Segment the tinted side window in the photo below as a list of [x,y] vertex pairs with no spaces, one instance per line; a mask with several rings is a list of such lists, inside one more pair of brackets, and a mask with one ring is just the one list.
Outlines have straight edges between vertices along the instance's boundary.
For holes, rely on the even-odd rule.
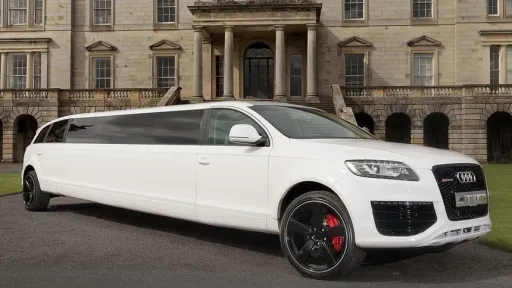
[[200,137],[200,127],[204,111],[202,108],[201,110],[192,110],[165,112],[132,114],[111,116],[79,118],[73,119],[66,137],[66,143],[86,143],[109,144],[128,144],[151,145],[165,144],[186,145],[198,145]]
[[52,125],[45,142],[50,143],[63,142],[64,135],[67,124],[69,120],[65,119],[54,123]]
[[47,125],[49,126],[44,127],[37,136],[34,141],[34,144],[39,143],[45,142],[44,141],[44,140],[48,131],[49,130],[51,125]]
[[213,109],[211,115],[208,128],[208,134],[206,144],[215,145],[239,145],[230,142],[229,137],[229,133],[232,127],[237,124],[248,124],[253,126],[258,132],[262,136],[266,135],[261,127],[252,119],[248,116],[241,112],[235,110],[227,109]]

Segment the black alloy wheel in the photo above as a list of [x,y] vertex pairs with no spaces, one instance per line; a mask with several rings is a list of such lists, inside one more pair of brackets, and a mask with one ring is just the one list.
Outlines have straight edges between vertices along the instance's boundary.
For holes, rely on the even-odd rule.
[[339,275],[343,275],[362,262],[366,254],[355,246],[353,227],[347,211],[339,198],[334,194],[324,191],[308,192],[294,200],[287,208],[282,219],[280,232],[282,249],[294,268],[304,275],[313,278],[322,278]]
[[24,176],[23,183],[23,191],[22,196],[25,209],[29,211],[39,211],[46,210],[49,204],[51,194],[41,191],[37,175],[35,171],[30,171]]

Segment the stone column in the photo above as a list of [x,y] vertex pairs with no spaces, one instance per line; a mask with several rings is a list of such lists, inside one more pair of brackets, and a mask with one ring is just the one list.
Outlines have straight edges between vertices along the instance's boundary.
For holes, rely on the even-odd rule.
[[29,52],[28,54],[27,52],[27,71],[26,88],[29,89],[33,89],[34,85],[34,62],[33,53]]
[[0,89],[7,89],[7,55],[6,53],[2,53],[1,55],[1,59],[0,78]]
[[286,71],[285,67],[286,59],[285,44],[284,25],[275,25],[276,34],[275,63],[275,70],[274,74],[275,80],[275,93],[274,100],[279,101],[286,101],[286,91],[285,87],[286,79]]
[[49,88],[48,81],[48,53],[46,52],[41,52],[41,87],[42,89],[46,89]]
[[194,88],[192,97],[191,102],[197,103],[198,102],[203,102],[203,80],[202,82],[203,76],[203,65],[202,32],[202,26],[193,26],[194,32]]
[[307,27],[307,93],[305,99],[306,103],[319,103],[317,77],[317,30],[318,24],[308,24]]
[[233,30],[233,26],[224,26],[225,30],[224,58],[224,91],[223,98],[234,99],[233,86]]

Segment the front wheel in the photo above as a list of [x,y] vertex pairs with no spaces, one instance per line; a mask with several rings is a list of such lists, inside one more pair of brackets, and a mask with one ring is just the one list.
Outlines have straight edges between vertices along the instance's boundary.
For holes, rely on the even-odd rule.
[[295,199],[286,209],[281,221],[280,230],[281,247],[285,255],[295,269],[304,276],[320,279],[328,277],[344,275],[354,268],[360,265],[364,259],[365,253],[356,246],[353,226],[347,210],[340,199],[331,193],[324,191],[313,191],[302,195]]
[[29,171],[25,176],[23,180],[23,200],[25,209],[29,211],[42,211],[47,209],[51,196],[50,194],[41,191],[37,175],[35,171]]

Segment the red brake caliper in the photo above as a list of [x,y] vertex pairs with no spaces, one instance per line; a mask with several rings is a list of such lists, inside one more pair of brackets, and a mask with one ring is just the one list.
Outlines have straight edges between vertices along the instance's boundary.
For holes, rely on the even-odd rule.
[[[343,246],[343,238],[340,236],[334,236],[332,240],[332,244],[334,248],[335,251],[337,252],[341,251],[341,250]],[[338,220],[334,215],[330,214],[328,214],[327,217],[327,225],[330,227],[334,227],[339,225],[339,221]]]

